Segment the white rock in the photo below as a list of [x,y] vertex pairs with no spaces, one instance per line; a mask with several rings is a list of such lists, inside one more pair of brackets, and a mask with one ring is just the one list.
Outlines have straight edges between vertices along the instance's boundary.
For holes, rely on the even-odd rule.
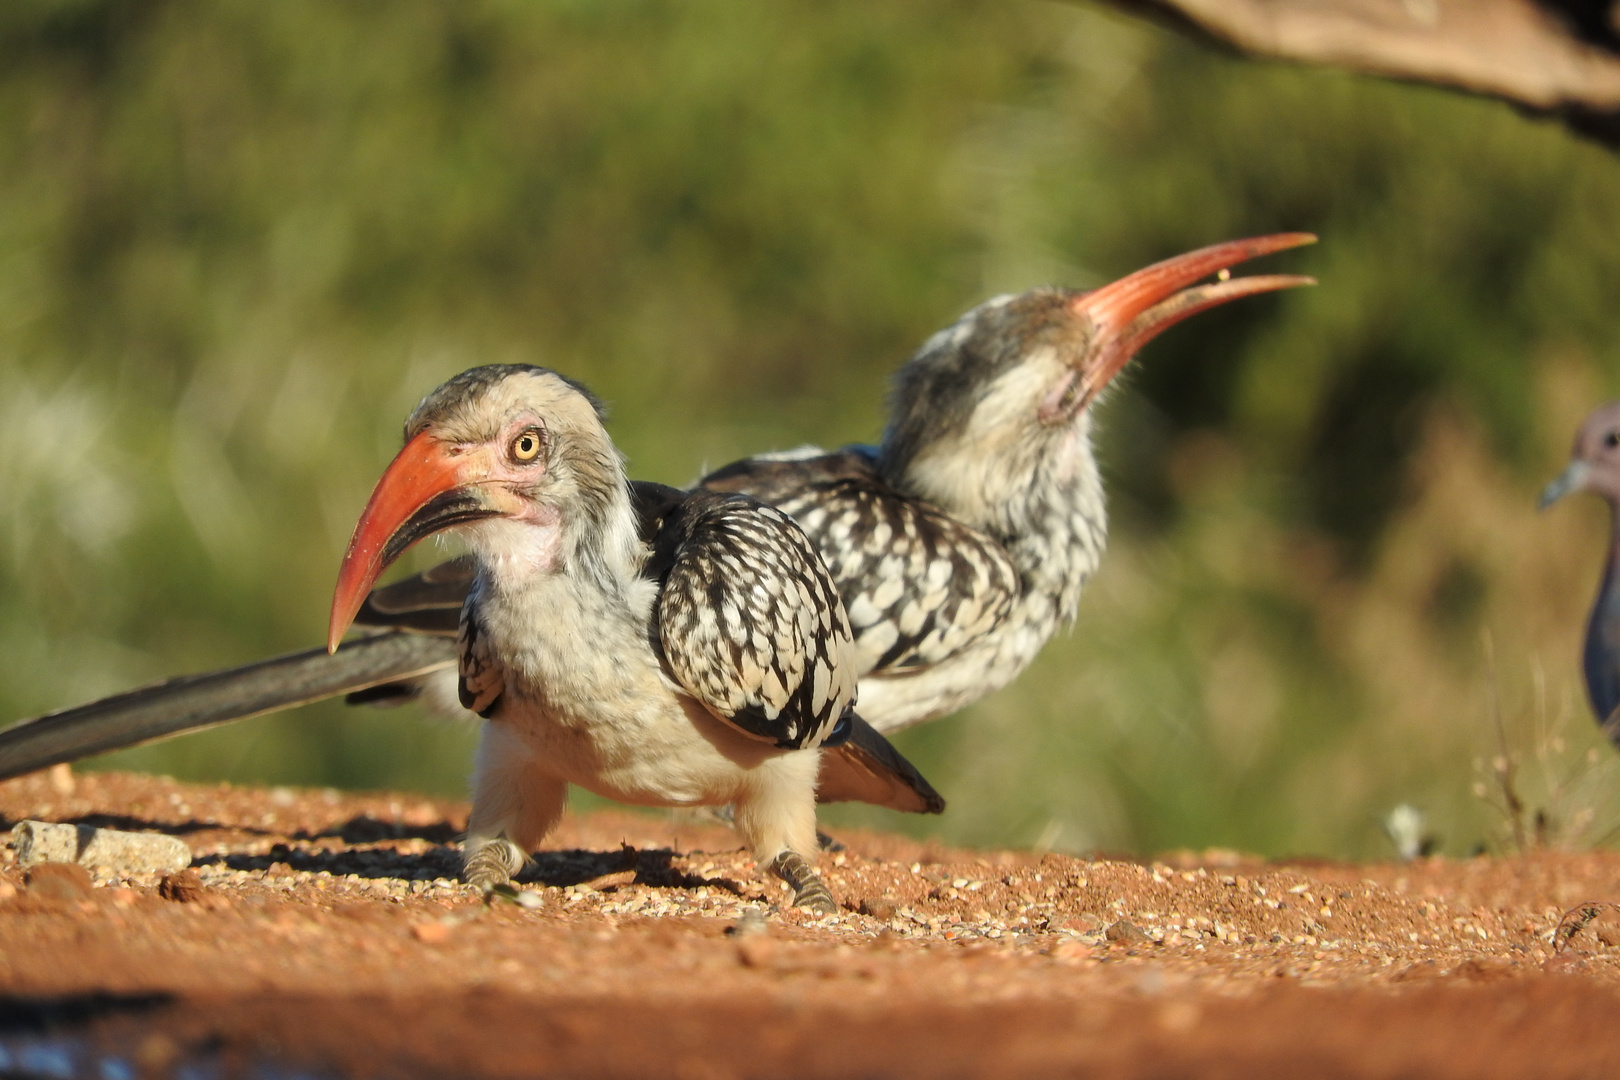
[[126,874],[172,872],[189,866],[193,857],[190,848],[180,838],[158,833],[135,833],[80,825],[58,824],[26,820],[14,827],[11,834],[20,865],[26,866],[47,862],[75,862],[82,865]]

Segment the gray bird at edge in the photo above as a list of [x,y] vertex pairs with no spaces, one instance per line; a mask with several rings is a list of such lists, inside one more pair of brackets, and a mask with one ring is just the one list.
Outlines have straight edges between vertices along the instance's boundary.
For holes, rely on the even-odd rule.
[[[881,445],[761,455],[724,467],[700,481],[700,488],[750,495],[792,516],[818,549],[851,618],[863,724],[845,745],[822,755],[819,801],[859,800],[906,810],[938,810],[943,801],[877,734],[953,712],[1002,686],[1024,669],[1059,626],[1073,620],[1082,588],[1099,566],[1107,533],[1102,481],[1091,448],[1091,408],[1125,365],[1158,333],[1192,315],[1237,298],[1314,283],[1311,278],[1287,274],[1227,277],[1229,266],[1314,241],[1308,233],[1286,233],[1220,243],[1154,264],[1093,291],[1044,288],[987,301],[929,339],[896,376]],[[455,708],[454,635],[477,568],[467,556],[372,591],[355,618],[358,631],[331,654],[319,649],[170,681],[26,721],[0,733],[0,777],[347,693],[350,702],[388,704],[420,695]],[[675,489],[632,481],[629,488],[645,542],[650,542]]]
[[1582,659],[1583,673],[1591,705],[1603,732],[1613,742],[1620,746],[1620,401],[1599,406],[1586,419],[1577,433],[1568,466],[1541,493],[1540,504],[1543,510],[1569,494],[1583,491],[1598,494],[1608,502],[1611,516],[1611,537],[1602,577],[1588,623]]

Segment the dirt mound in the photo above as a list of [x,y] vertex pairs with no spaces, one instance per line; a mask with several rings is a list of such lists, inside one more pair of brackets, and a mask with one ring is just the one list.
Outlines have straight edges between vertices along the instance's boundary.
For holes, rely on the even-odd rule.
[[728,830],[707,823],[613,812],[568,820],[511,898],[491,904],[455,881],[454,839],[467,807],[408,796],[198,786],[127,774],[72,775],[60,770],[0,785],[0,816],[165,833],[185,839],[196,859],[180,874],[19,867],[10,849],[0,870],[0,1075],[167,1076],[184,1067],[275,1076],[506,1077],[1176,1076],[1468,1077],[1620,1075],[1620,953],[1619,856],[1596,853],[1392,864],[1264,863],[1220,852],[1149,863],[949,850],[881,833],[841,834],[847,850],[823,857],[824,874],[846,911],[820,920],[784,909],[786,889],[759,876]]

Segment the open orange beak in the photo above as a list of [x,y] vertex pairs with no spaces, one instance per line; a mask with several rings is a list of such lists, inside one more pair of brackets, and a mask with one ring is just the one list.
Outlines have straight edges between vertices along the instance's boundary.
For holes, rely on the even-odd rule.
[[1072,415],[1088,405],[1137,352],[1165,329],[1199,312],[1241,297],[1316,283],[1312,277],[1296,275],[1271,275],[1229,279],[1194,287],[1199,280],[1251,258],[1316,242],[1316,236],[1306,233],[1284,233],[1220,243],[1150,265],[1115,282],[1077,297],[1072,303],[1073,310],[1090,321],[1095,330],[1094,345],[1085,356],[1078,381],[1066,396],[1065,411]]
[[343,559],[334,595],[329,625],[328,650],[334,652],[379,576],[414,543],[445,528],[506,513],[493,505],[491,495],[479,485],[479,453],[444,443],[424,431],[408,441],[380,478],[360,518]]

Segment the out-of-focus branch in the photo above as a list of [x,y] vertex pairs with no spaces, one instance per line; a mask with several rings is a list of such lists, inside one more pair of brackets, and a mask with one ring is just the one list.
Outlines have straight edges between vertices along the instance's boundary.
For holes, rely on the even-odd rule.
[[1500,98],[1532,111],[1561,116],[1574,127],[1613,146],[1620,146],[1620,0],[1110,0],[1116,7],[1160,17],[1248,53],[1435,84]]

